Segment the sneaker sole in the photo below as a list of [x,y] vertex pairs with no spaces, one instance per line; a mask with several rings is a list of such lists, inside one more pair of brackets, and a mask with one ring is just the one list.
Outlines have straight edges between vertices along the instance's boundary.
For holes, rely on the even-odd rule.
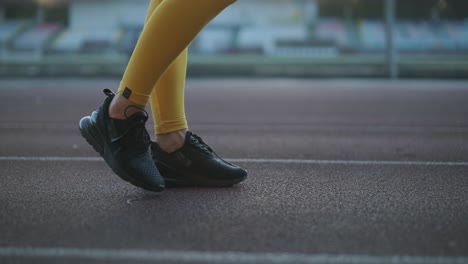
[[[208,179],[195,175],[188,175],[183,173],[177,172],[177,171],[158,161],[156,163],[158,167],[163,175],[176,175],[172,179],[167,176],[164,178],[170,178],[166,180],[166,186],[171,188],[180,187],[201,187],[218,188],[231,187],[243,181],[247,178],[247,175],[242,177],[237,178],[230,180],[216,180]],[[182,178],[183,180],[179,180],[176,178]],[[185,179],[190,179],[186,181]]]
[[147,184],[125,172],[119,165],[110,153],[105,151],[105,146],[100,145],[98,142],[103,142],[101,134],[97,128],[92,124],[91,117],[87,116],[82,118],[79,123],[79,129],[83,138],[92,146],[94,150],[102,156],[107,164],[117,176],[133,185],[144,189],[150,191],[156,192],[160,192],[164,190],[163,186],[155,187]]

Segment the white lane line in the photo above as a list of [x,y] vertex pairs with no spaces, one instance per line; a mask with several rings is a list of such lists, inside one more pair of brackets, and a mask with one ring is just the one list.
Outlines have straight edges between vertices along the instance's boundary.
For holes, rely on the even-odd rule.
[[[468,130],[468,126],[440,125],[422,125],[386,124],[357,124],[353,123],[333,124],[320,123],[308,124],[288,123],[287,128],[288,132],[292,129],[305,130],[341,129],[355,130],[364,129],[367,131],[382,131],[397,130],[412,131],[429,130],[432,132],[441,132],[464,133]],[[0,125],[0,129],[74,129],[78,132],[78,123],[58,122],[53,123],[37,122],[22,122],[18,123],[12,122],[2,122]],[[265,123],[257,123],[253,124],[249,123],[221,123],[202,123],[192,124],[191,127],[195,127],[199,130],[206,129],[232,129],[233,126],[248,125],[248,127],[242,129],[256,130],[273,127],[278,128],[277,124],[267,122]],[[148,128],[149,130],[153,130],[151,123]]]
[[255,253],[233,252],[185,251],[158,250],[106,249],[52,248],[20,247],[0,247],[0,257],[32,258],[71,258],[114,261],[119,261],[123,260],[132,261],[155,261],[165,263],[169,262],[176,263],[231,263],[240,264],[257,263],[290,264],[325,264],[329,263],[342,264],[372,264],[376,263],[383,264],[464,264],[468,263],[468,257],[417,256],[377,256],[355,255],[329,255],[278,253]]
[[[314,164],[331,165],[335,164],[342,165],[392,165],[399,166],[403,165],[410,166],[468,166],[468,162],[454,162],[432,161],[399,161],[365,160],[319,160],[297,159],[237,159],[231,158],[226,160],[230,162],[249,163],[265,163],[288,164]],[[43,156],[0,156],[0,161],[41,161],[45,162],[62,161],[82,161],[99,162],[104,160],[100,157],[65,157]]]
[[103,161],[103,158],[99,157],[61,157],[45,156],[39,157],[41,156],[0,156],[0,161],[45,161],[43,162],[52,161],[90,161],[94,162]]
[[451,162],[429,161],[390,161],[368,160],[316,160],[294,159],[227,159],[231,162],[256,163],[274,163],[297,164],[330,164],[353,165],[402,165],[425,166],[468,166],[468,162]]

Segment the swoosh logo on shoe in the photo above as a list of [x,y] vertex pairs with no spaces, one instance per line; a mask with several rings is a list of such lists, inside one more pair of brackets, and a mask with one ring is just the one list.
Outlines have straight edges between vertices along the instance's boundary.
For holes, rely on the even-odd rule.
[[190,167],[192,165],[192,161],[186,157],[183,153],[179,152],[174,154],[176,155],[175,156],[178,160],[179,161],[186,167]]

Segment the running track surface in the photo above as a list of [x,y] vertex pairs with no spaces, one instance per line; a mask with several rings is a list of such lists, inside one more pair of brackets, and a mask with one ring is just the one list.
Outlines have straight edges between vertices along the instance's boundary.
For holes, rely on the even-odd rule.
[[79,119],[94,110],[104,99],[101,89],[117,87],[119,80],[0,80],[1,103],[0,108],[0,263],[326,263],[468,263],[468,82],[458,81],[310,80],[266,79],[262,80],[230,79],[189,80],[186,93],[186,106],[191,130],[200,135],[222,156],[237,162],[249,171],[249,179],[234,188],[218,189],[169,189],[160,194],[143,191],[124,182],[114,175],[80,136],[77,127]]

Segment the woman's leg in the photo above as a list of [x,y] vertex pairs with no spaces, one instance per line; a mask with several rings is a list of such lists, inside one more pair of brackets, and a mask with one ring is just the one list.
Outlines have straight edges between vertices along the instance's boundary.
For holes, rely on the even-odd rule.
[[[155,126],[157,143],[152,144],[152,155],[168,186],[231,186],[244,180],[246,176],[246,171],[239,167],[224,161],[217,156],[209,146],[205,144],[201,138],[188,131],[184,108],[184,93],[187,62],[187,48],[185,48],[160,78],[151,93],[150,100]],[[169,0],[153,0],[150,6],[147,21],[155,13],[157,13],[161,3]]]
[[[153,89],[149,100],[152,112],[154,122],[157,141],[161,147],[170,152],[174,151],[182,146],[184,142],[186,132],[188,128],[187,121],[185,116],[184,99],[185,82],[186,76],[188,48],[185,48],[161,77]],[[152,0],[148,9],[148,13],[146,19],[147,23],[152,14],[163,0]]]
[[[124,75],[117,95],[110,107],[109,113],[112,118],[125,119],[125,110],[130,105],[145,106],[149,99],[152,91],[155,85],[169,67],[184,50],[209,21],[210,21],[224,9],[236,0],[164,0],[157,7],[148,20],[141,35]],[[126,115],[131,115],[133,111],[137,111],[137,108],[132,108]]]
[[154,119],[156,136],[186,129],[188,128],[187,121],[185,116],[184,99],[185,82],[187,62],[187,50],[184,50],[165,73],[161,78],[152,92],[150,98],[150,103]]
[[183,145],[188,127],[187,120],[185,115],[184,98],[185,83],[187,63],[188,48],[186,48],[177,58],[161,78],[156,86],[153,90],[150,97],[150,103],[154,120],[156,136],[156,140],[162,148],[169,152],[171,152],[179,148]]

